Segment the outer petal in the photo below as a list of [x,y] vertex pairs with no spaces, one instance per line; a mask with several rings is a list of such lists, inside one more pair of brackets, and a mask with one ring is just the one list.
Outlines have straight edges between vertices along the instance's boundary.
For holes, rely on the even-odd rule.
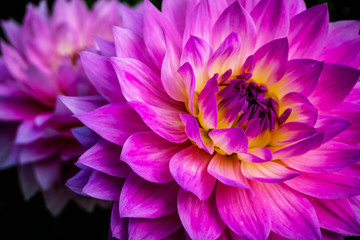
[[342,65],[332,64],[325,64],[322,72],[318,86],[312,94],[309,100],[320,110],[327,110],[335,108],[339,104],[346,98],[355,85],[359,78],[360,71],[350,67]]
[[324,143],[330,140],[347,129],[351,126],[351,123],[346,120],[345,119],[340,117],[326,116],[319,116],[319,117],[315,126],[316,127],[318,132],[322,132],[324,133],[324,137],[323,142]]
[[185,229],[191,238],[195,240],[206,239],[214,239],[218,238],[221,234],[225,226],[220,217],[217,211],[216,206],[214,195],[208,199],[204,201],[200,201],[196,196],[189,192],[180,189],[177,202],[178,208],[178,212],[182,223]]
[[100,96],[78,96],[74,97],[66,96],[60,95],[62,96],[59,96],[60,101],[74,114],[84,114],[88,112],[92,111],[108,103],[107,102],[107,101]]
[[119,204],[118,202],[114,202],[114,204],[112,208],[110,225],[111,229],[112,237],[114,237],[118,239],[128,239],[128,226],[129,220],[126,218],[121,218],[119,215]]
[[157,184],[146,181],[136,175],[136,174],[132,173],[126,178],[126,180],[120,195],[120,216],[124,217],[141,218],[157,218],[166,216],[172,213],[176,210],[176,199],[179,187],[174,182],[163,184]]
[[124,183],[124,180],[119,178],[114,177],[104,174],[100,172],[94,171],[91,176],[88,182],[84,187],[82,191],[84,193],[92,197],[100,199],[114,201],[118,201],[120,194],[120,192]]
[[360,235],[360,221],[358,217],[352,207],[348,199],[329,200],[321,199],[311,199],[314,207],[319,219],[320,226],[325,229],[345,235]]
[[233,153],[238,153],[247,152],[248,146],[248,140],[244,132],[241,128],[229,128],[227,129],[215,129],[209,132],[209,137],[213,140],[215,147],[216,147],[223,151],[227,154],[230,155]]
[[120,86],[117,77],[113,68],[111,64],[107,58],[91,52],[81,52],[80,54],[82,65],[89,79],[93,85],[104,98],[111,102],[115,102],[124,101],[124,97],[120,94]]
[[119,145],[123,145],[125,141],[129,136],[135,132],[140,131],[144,131],[148,130],[147,126],[146,126],[132,108],[126,104],[122,103],[112,103],[90,112],[84,114],[76,115],[78,119],[105,139],[109,141]]
[[238,158],[234,156],[228,156],[222,155],[217,153],[211,160],[210,164],[209,164],[207,169],[210,174],[216,178],[221,182],[227,185],[236,187],[243,188],[250,190],[248,183],[241,171],[241,166],[240,162]]
[[292,18],[290,22],[290,30],[288,35],[290,48],[289,53],[290,58],[311,58],[315,59],[319,54],[323,48],[328,31],[329,21],[328,10],[326,4],[322,4],[308,9]]
[[321,72],[323,67],[323,63],[314,60],[306,59],[295,59],[287,62],[286,71],[284,77],[278,82],[274,85],[270,87],[269,91],[273,92],[280,98],[291,92],[297,92],[307,97],[312,93],[318,83]]
[[266,183],[276,183],[283,182],[287,180],[291,179],[299,175],[299,173],[289,169],[280,164],[276,162],[270,161],[272,162],[256,163],[252,163],[242,162],[241,166],[241,170],[245,177],[249,179]]
[[257,84],[264,84],[268,87],[270,87],[281,79],[285,73],[288,56],[288,42],[286,38],[275,40],[263,46],[255,52],[254,57],[255,62],[255,66],[253,72],[253,77]]
[[152,219],[134,218],[130,218],[129,223],[129,239],[138,240],[146,240],[144,239],[150,240],[163,239],[168,236],[175,232],[182,226],[177,213],[174,213],[167,216],[160,218]]
[[115,177],[119,177],[124,178],[128,175],[130,171],[129,167],[125,163],[120,161],[120,154],[121,148],[117,145],[108,142],[101,139],[92,147],[82,155],[79,159],[77,163],[79,163],[101,172]]
[[257,182],[252,182],[251,186],[254,190],[255,194],[259,194],[267,213],[271,216],[272,231],[289,239],[321,239],[320,227],[318,221],[315,211],[310,202],[306,198],[306,197],[294,191],[282,183],[276,184],[265,184]]
[[43,161],[34,165],[34,170],[35,176],[42,190],[49,190],[54,187],[57,182],[61,179],[61,162],[57,159],[50,161]]
[[254,8],[251,13],[251,15],[254,20],[258,34],[257,38],[257,46],[260,46],[274,39],[281,38],[287,36],[289,29],[289,15],[288,10],[286,6],[285,1],[281,0],[261,0]]
[[334,199],[345,198],[355,196],[360,194],[360,166],[356,165],[348,168],[337,172],[327,173],[305,173],[293,179],[287,181],[284,183],[296,190],[300,192],[317,198],[328,199]]
[[270,218],[262,205],[261,207],[260,197],[253,196],[250,191],[240,188],[227,186],[220,183],[217,185],[216,196],[216,200],[217,208],[222,219],[230,229],[240,236],[247,239],[255,240],[261,239],[266,240],[270,232]]
[[141,117],[146,124],[155,132],[162,137],[170,141],[175,143],[179,143],[184,142],[188,138],[185,132],[185,128],[179,116],[179,111],[172,111],[147,105],[140,102],[130,102],[130,104]]
[[122,149],[121,156],[121,160],[129,164],[133,171],[146,180],[157,183],[165,183],[173,181],[173,177],[171,175],[169,167],[169,163],[174,154],[188,145],[186,144],[175,144],[164,139],[157,135],[156,133],[150,131],[148,132],[139,132],[134,134],[127,139]]
[[175,180],[185,191],[189,191],[196,195],[201,201],[208,199],[211,194],[213,189],[215,185],[216,179],[210,175],[207,171],[207,166],[211,159],[211,155],[195,146],[191,146],[177,153],[171,158],[169,168],[170,166],[170,171]]

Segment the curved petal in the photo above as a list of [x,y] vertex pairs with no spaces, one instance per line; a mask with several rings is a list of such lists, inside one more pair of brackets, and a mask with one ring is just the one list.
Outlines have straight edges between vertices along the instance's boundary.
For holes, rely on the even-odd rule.
[[126,218],[121,218],[119,214],[119,204],[118,202],[114,202],[114,204],[112,208],[111,215],[110,227],[112,235],[112,237],[114,237],[118,239],[128,239],[128,226],[129,220]]
[[253,70],[253,79],[259,84],[263,84],[268,87],[272,86],[274,84],[280,80],[283,76],[285,72],[286,68],[286,64],[288,59],[288,41],[285,37],[281,39],[274,40],[266,44],[257,50],[254,55],[255,66]]
[[42,190],[51,190],[58,182],[60,178],[61,180],[61,162],[57,159],[51,159],[53,160],[44,161],[34,164],[34,170],[35,176]]
[[251,191],[247,181],[241,171],[241,166],[240,162],[238,158],[234,156],[228,156],[217,153],[211,160],[207,168],[208,173],[215,177],[221,182],[227,185],[247,189]]
[[273,155],[271,150],[267,148],[249,148],[247,153],[237,153],[238,158],[247,162],[258,163],[266,162],[271,160],[273,159]]
[[138,240],[149,239],[163,239],[175,232],[181,227],[181,223],[177,213],[174,213],[167,216],[160,218],[153,219],[133,218],[129,218],[129,239]]
[[337,172],[327,173],[303,173],[299,176],[293,179],[287,181],[284,183],[296,190],[300,192],[317,198],[328,199],[335,199],[352,197],[360,194],[360,166],[356,165],[348,168]]
[[216,179],[211,176],[207,171],[207,167],[209,163],[212,156],[206,152],[200,149],[195,146],[191,146],[178,152],[171,158],[169,168],[170,166],[170,171],[175,180],[185,191],[189,191],[196,195],[201,201],[208,199],[212,192],[215,185]]
[[271,230],[278,234],[290,239],[316,239],[320,240],[321,238],[320,226],[314,209],[311,204],[306,198],[305,196],[294,191],[290,188],[282,183],[271,184],[267,184],[256,182],[251,182],[251,186],[254,190],[255,194],[259,194],[263,204],[262,207],[266,206],[266,211],[271,217]]
[[249,179],[266,183],[276,183],[283,182],[287,180],[291,179],[299,175],[299,173],[288,168],[276,162],[270,161],[272,162],[256,163],[252,163],[242,162],[241,165],[241,170],[245,177]]
[[270,218],[265,209],[261,204],[259,196],[253,196],[250,191],[241,188],[228,186],[220,183],[218,183],[216,190],[216,203],[218,211],[222,219],[230,229],[243,238],[254,240],[263,239],[263,240],[267,239],[271,229]]
[[[209,79],[204,88],[199,95],[198,100],[199,112],[198,116],[198,120],[202,126],[206,129],[214,129],[217,127],[218,117],[218,110],[217,101],[216,97],[215,90],[218,90],[218,84],[216,76],[216,74],[213,78]],[[213,86],[215,86],[216,89],[214,90]]]
[[247,137],[244,132],[241,128],[229,128],[225,129],[215,129],[209,132],[209,136],[212,140],[214,143],[215,148],[225,152],[226,154],[230,155],[233,153],[238,153],[247,152],[248,146],[248,141]]
[[319,117],[315,126],[318,132],[320,132],[324,133],[324,137],[323,142],[324,143],[330,140],[350,127],[352,125],[348,121],[343,118],[339,117],[327,116],[319,116]]
[[157,184],[146,181],[139,177],[134,173],[130,173],[126,180],[120,195],[119,205],[120,205],[120,217],[143,218],[157,218],[166,216],[176,211],[176,200],[179,188],[175,182],[168,183],[164,184]]
[[360,71],[356,69],[347,66],[334,64],[325,63],[322,73],[320,77],[319,83],[317,87],[310,97],[310,101],[320,110],[329,110],[334,108],[342,102],[349,94],[355,85],[358,80],[360,75]]
[[59,96],[60,101],[74,114],[83,114],[94,110],[103,106],[107,104],[107,102],[103,97],[99,96],[75,96],[75,97],[60,95],[62,96]]
[[322,71],[323,67],[323,62],[319,62],[314,60],[306,59],[294,59],[287,62],[285,75],[281,80],[274,85],[269,88],[269,91],[275,93],[279,99],[291,92],[297,92],[307,97],[313,92],[318,83],[320,75]]
[[251,15],[254,20],[256,26],[257,32],[257,46],[260,46],[274,39],[281,38],[287,36],[289,29],[290,22],[289,19],[289,14],[284,0],[261,0],[254,8],[251,12]]
[[127,163],[133,171],[146,180],[157,183],[165,183],[173,181],[173,177],[171,175],[169,167],[169,163],[174,154],[187,146],[187,144],[177,144],[167,141],[153,132],[149,131],[147,132],[139,132],[132,135],[125,141],[121,154],[121,160]]
[[[323,48],[328,31],[329,23],[329,18],[327,6],[326,4],[321,4],[308,9],[300,13],[291,19],[290,24],[290,28],[288,37],[290,49],[289,50],[289,55],[291,59],[296,58],[310,58],[315,59],[320,53]],[[307,46],[313,46],[310,48]]]
[[131,107],[124,103],[111,103],[95,110],[87,113],[76,115],[76,117],[88,127],[97,133],[105,139],[109,141],[119,145],[123,145],[126,139],[135,132],[140,131],[145,131],[149,128],[144,124],[140,118],[136,113]]
[[199,200],[196,196],[189,192],[180,189],[177,200],[178,210],[179,216],[184,227],[191,239],[217,239],[221,234],[225,226],[218,213],[216,208],[214,195],[204,201]]
[[79,159],[77,163],[84,165],[101,172],[115,177],[125,178],[129,174],[130,170],[128,166],[124,162],[120,161],[120,156],[121,148],[117,145],[111,143],[101,139],[92,147],[83,154]]

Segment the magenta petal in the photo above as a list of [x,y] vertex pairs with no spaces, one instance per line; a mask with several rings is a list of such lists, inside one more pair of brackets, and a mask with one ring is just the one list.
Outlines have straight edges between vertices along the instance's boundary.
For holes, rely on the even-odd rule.
[[10,121],[16,121],[26,119],[32,119],[38,114],[47,110],[45,107],[29,98],[4,98],[0,97],[0,118],[1,120]]
[[[289,47],[290,45],[289,54],[290,58],[316,58],[319,54],[323,48],[328,31],[329,23],[328,9],[326,4],[324,4],[315,6],[304,11],[292,18],[290,22],[290,28],[288,37],[289,39]],[[313,46],[310,48],[307,46]]]
[[118,239],[128,239],[128,229],[129,219],[125,218],[121,218],[119,214],[119,203],[115,201],[111,212],[111,220],[110,225],[112,236]]
[[56,139],[46,140],[42,139],[37,141],[30,144],[27,144],[22,147],[19,158],[20,163],[24,164],[26,163],[38,161],[43,160],[52,156],[59,152],[64,146],[64,141],[62,140]]
[[266,162],[271,160],[273,159],[273,155],[271,150],[267,148],[249,148],[247,153],[237,153],[238,158],[247,162],[258,163]]
[[262,201],[262,206],[271,217],[271,230],[278,234],[290,239],[321,239],[320,226],[314,209],[311,204],[305,196],[296,192],[282,183],[272,184],[265,184],[257,182],[252,182],[251,186],[254,190],[255,194],[259,196]]
[[81,195],[82,193],[83,195],[82,190],[89,180],[93,171],[93,170],[84,167],[74,176],[72,178],[68,179],[65,185],[69,188],[74,192]]
[[74,114],[83,114],[89,112],[98,108],[108,103],[106,100],[100,96],[75,96],[77,97],[65,96],[62,95],[58,97],[70,111]]
[[319,220],[320,226],[325,229],[345,235],[345,236],[360,235],[360,220],[353,209],[348,199],[329,200],[321,199],[312,199],[312,204],[314,207]]
[[[193,103],[196,85],[197,83],[196,81],[194,72],[189,62],[185,62],[176,72],[180,75],[185,86],[185,90],[187,99],[187,106],[186,106],[193,115],[194,113],[194,103]],[[199,87],[203,87],[200,84]],[[205,85],[205,82],[202,83]],[[200,80],[199,83],[201,83]],[[198,89],[201,90],[201,89],[202,88]]]
[[286,94],[280,101],[280,112],[283,113],[287,109],[291,109],[291,111],[290,115],[287,120],[287,122],[297,122],[304,123],[308,125],[312,126],[316,123],[318,115],[318,111],[305,96],[295,92],[293,92]]
[[320,110],[329,110],[334,108],[344,100],[348,95],[355,85],[359,78],[360,72],[359,70],[343,65],[331,64],[325,63],[322,73],[320,77],[319,83],[317,87],[313,93],[310,98],[311,102]]
[[177,200],[178,210],[179,216],[184,227],[191,239],[217,239],[221,234],[225,226],[218,213],[216,207],[215,196],[213,194],[211,197],[204,201],[199,200],[196,196],[189,192],[180,189]]
[[268,88],[274,84],[280,80],[283,76],[285,72],[286,68],[286,64],[288,59],[288,42],[286,38],[274,40],[266,44],[257,50],[254,55],[255,65],[253,72],[253,77],[257,84],[265,84]]
[[242,173],[241,169],[241,165],[239,160],[237,157],[233,156],[222,155],[217,153],[211,160],[206,170],[213,176],[221,182],[227,185],[251,190],[246,179]]
[[79,158],[78,163],[82,164],[96,170],[101,172],[112,176],[117,177],[125,178],[130,172],[130,168],[124,162],[120,161],[120,154],[121,148],[117,145],[111,143],[104,140],[98,140],[100,141],[88,150]]
[[303,154],[307,152],[320,146],[321,142],[322,144],[323,135],[321,132],[310,137],[285,147],[278,150],[273,153],[273,158],[276,159],[284,159],[286,158],[298,156]]
[[146,181],[141,178],[132,172],[126,179],[125,183],[121,192],[120,199],[120,214],[122,217],[141,218],[157,218],[166,216],[176,211],[176,200],[179,188],[175,182],[168,183],[164,184],[157,184]]
[[222,219],[228,227],[238,235],[243,238],[254,240],[261,239],[267,239],[270,232],[270,218],[265,209],[261,204],[260,200],[261,196],[253,196],[250,191],[241,188],[233,187],[218,183],[216,191],[216,200],[217,208]]
[[295,157],[290,159],[283,160],[284,163],[293,168],[301,171],[308,172],[333,172],[341,170],[354,164],[359,161],[360,157],[360,150],[356,148],[346,144],[333,141],[330,141],[325,144],[319,147],[300,156]]
[[21,80],[25,80],[26,78],[26,71],[28,68],[28,64],[20,54],[19,52],[7,44],[5,42],[1,41],[1,45],[2,57],[5,64],[9,73],[17,79]]
[[238,1],[234,1],[220,16],[214,25],[212,32],[212,43],[215,48],[221,44],[230,34],[235,33],[240,37],[243,48],[241,53],[242,59],[252,54],[256,43],[256,30],[254,22],[249,13],[240,5]]
[[120,192],[123,186],[124,182],[124,180],[119,178],[114,177],[100,172],[94,171],[91,176],[89,180],[82,190],[83,193],[95,198],[112,201],[118,201],[120,194]]
[[274,39],[285,37],[287,36],[289,29],[290,22],[289,21],[289,14],[284,0],[261,0],[254,8],[251,12],[251,15],[254,20],[256,26],[257,32],[257,42],[258,40],[257,46],[260,46]]
[[181,227],[181,223],[177,213],[174,213],[167,216],[160,218],[153,219],[135,218],[130,218],[129,223],[129,239],[163,239],[175,232]]
[[188,145],[186,144],[177,144],[167,141],[153,132],[149,131],[147,132],[138,132],[129,137],[124,144],[121,155],[121,160],[127,163],[133,171],[146,180],[157,183],[165,183],[173,181],[173,177],[171,175],[169,167],[169,163],[174,154]]
[[209,153],[211,154],[215,151],[214,150],[213,144],[207,135],[202,136],[202,133],[198,123],[196,119],[192,116],[188,114],[180,114],[180,117],[185,126],[185,130],[187,135],[189,139],[196,143],[196,145],[200,148],[205,150]]
[[216,95],[214,90],[211,85],[211,82],[214,82],[214,84],[218,89],[218,84],[217,79],[213,78],[211,78],[207,83],[204,88],[199,95],[198,99],[199,113],[199,117],[197,118],[203,118],[204,124],[206,128],[210,129],[214,129],[217,127],[218,117],[218,109]]
[[183,142],[188,139],[188,138],[185,132],[185,128],[179,116],[179,111],[173,111],[155,107],[144,104],[140,102],[129,102],[129,106],[130,104],[141,117],[144,122],[156,133],[170,142],[179,143]]
[[256,163],[252,163],[242,162],[241,166],[241,170],[245,177],[249,179],[266,183],[276,183],[283,182],[287,180],[291,179],[299,175],[299,173],[288,168],[276,162],[272,162]]
[[7,20],[9,21],[2,21],[2,23],[1,24],[6,35],[10,42],[16,49],[21,50],[22,46],[21,33],[21,27],[16,21],[12,20]]
[[97,143],[97,141],[101,138],[96,133],[87,127],[85,126],[81,127],[72,128],[71,131],[77,141],[87,149],[91,148],[93,145]]
[[324,143],[330,140],[350,127],[352,125],[348,121],[343,118],[339,117],[327,116],[319,116],[319,117],[315,126],[316,127],[318,132],[322,132],[324,133],[324,137],[323,142]]
[[305,138],[307,138],[317,133],[316,129],[306,124],[298,122],[289,122],[280,126],[274,134],[272,138],[272,140],[276,143],[284,144],[285,143],[290,143],[301,140]]
[[304,1],[302,0],[289,0],[285,1],[285,6],[286,4],[289,14],[290,18],[291,18],[296,15],[300,13],[301,12],[306,10],[306,6]]
[[293,92],[297,92],[307,97],[311,94],[317,85],[319,80],[320,75],[323,67],[323,62],[319,62],[314,60],[306,59],[295,59],[287,62],[286,71],[284,76],[275,86],[274,84],[274,89],[278,97],[281,98],[288,93]]
[[[25,144],[30,143],[34,141],[39,139],[44,133],[44,129],[40,127],[36,126],[35,122],[32,120],[24,120],[19,126],[17,130],[15,141],[16,143],[21,144]],[[3,135],[5,138],[5,134],[1,134],[3,139]],[[3,145],[1,145],[2,147],[3,149]]]
[[124,97],[120,94],[120,86],[117,77],[113,68],[109,60],[102,56],[88,51],[80,52],[81,62],[83,67],[89,79],[93,85],[104,98],[111,102],[115,102],[124,101]]
[[360,166],[356,165],[348,168],[337,172],[329,173],[305,173],[293,179],[287,181],[284,183],[296,190],[300,192],[317,198],[328,199],[334,199],[345,198],[355,196],[360,194]]
[[241,128],[228,128],[226,129],[215,129],[209,132],[209,136],[213,141],[215,146],[219,148],[227,154],[231,155],[233,153],[238,153],[247,152],[248,146],[248,141],[247,137],[244,132]]
[[322,235],[322,240],[342,240],[345,238],[340,234],[338,234],[334,232],[330,231],[329,231],[322,229],[321,233]]
[[200,200],[205,200],[209,198],[215,185],[216,179],[210,175],[207,171],[207,167],[209,163],[212,156],[206,152],[200,149],[195,146],[191,146],[178,152],[171,158],[169,168],[170,166],[170,171],[175,180],[185,191],[189,191],[196,195]]
[[116,55],[116,52],[114,43],[98,37],[95,37],[97,45],[99,46],[100,51],[101,55],[102,55],[108,58]]
[[122,17],[123,26],[127,29],[129,29],[134,32],[141,36],[143,35],[143,13],[140,12],[125,5],[126,4],[121,4],[120,6],[120,10]]
[[88,127],[93,130],[105,139],[109,141],[119,145],[123,145],[126,139],[135,132],[140,131],[144,131],[148,130],[147,126],[143,123],[141,119],[131,107],[124,103],[113,103],[104,106],[93,111],[75,116]]

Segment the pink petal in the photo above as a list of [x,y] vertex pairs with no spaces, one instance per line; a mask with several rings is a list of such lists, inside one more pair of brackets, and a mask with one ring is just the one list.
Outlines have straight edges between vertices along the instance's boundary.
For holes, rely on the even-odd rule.
[[218,84],[217,79],[213,77],[207,82],[204,88],[200,93],[198,98],[199,114],[198,119],[200,122],[200,124],[202,120],[205,127],[205,128],[210,129],[214,129],[217,127],[218,113],[217,99],[216,98],[215,91],[211,85],[214,84],[218,89]]
[[286,159],[286,158],[298,156],[306,153],[307,152],[320,146],[321,142],[322,144],[323,134],[319,133],[312,136],[295,143],[287,146],[278,150],[273,153],[273,159]]
[[290,143],[301,140],[305,138],[307,138],[317,133],[316,129],[306,124],[298,122],[289,122],[280,126],[274,134],[272,138],[276,145],[276,143],[282,144],[286,143]]
[[121,218],[119,214],[119,204],[118,202],[114,202],[111,213],[111,217],[110,226],[112,237],[114,237],[118,239],[128,239],[128,229],[129,219],[125,218]]
[[[114,56],[116,56],[116,52],[115,45],[113,42],[109,41],[106,40],[98,37],[95,37],[96,42],[99,47],[99,48],[101,55],[102,55],[108,58]],[[115,38],[115,35],[114,36]]]
[[306,6],[304,1],[302,0],[288,0],[284,2],[288,10],[290,18],[291,18],[295,15],[296,15],[301,12],[306,10]]
[[247,162],[258,163],[266,162],[271,160],[273,159],[273,155],[271,150],[267,148],[249,148],[247,153],[237,153],[238,158]]
[[175,232],[181,227],[181,223],[177,213],[174,213],[167,216],[160,218],[153,219],[135,218],[130,218],[129,223],[129,239],[163,239],[168,236]]
[[314,207],[319,220],[320,226],[325,229],[335,232],[339,233],[342,235],[348,236],[359,235],[360,233],[360,221],[354,210],[353,210],[349,200],[347,199],[330,200],[320,199],[312,199],[312,204]]
[[185,90],[187,99],[187,102],[185,100],[185,103],[187,103],[187,107],[191,113],[194,114],[194,106],[193,102],[194,98],[196,83],[194,72],[190,64],[191,63],[185,62],[177,71],[177,73],[180,75],[185,86]]
[[62,139],[56,139],[48,140],[42,139],[33,143],[24,145],[21,150],[19,158],[20,163],[24,164],[27,163],[43,160],[52,156],[59,152],[63,148],[64,144],[64,140]]
[[292,18],[290,22],[290,28],[288,37],[290,49],[289,50],[289,55],[291,59],[296,58],[316,58],[319,54],[323,48],[328,31],[329,21],[328,10],[326,4],[324,4],[315,6],[304,11]]
[[129,174],[130,170],[128,166],[120,160],[120,154],[121,148],[117,145],[111,143],[101,139],[92,147],[83,154],[79,159],[77,163],[84,165],[101,172],[112,176],[117,177],[125,178]]
[[215,185],[216,179],[211,176],[207,171],[207,167],[209,163],[212,156],[206,152],[200,149],[195,146],[191,146],[178,152],[171,158],[169,168],[170,166],[170,171],[175,180],[185,191],[189,191],[196,195],[201,201],[208,199],[211,194],[213,189]]
[[[288,42],[286,38],[276,40],[272,41],[266,44],[256,51],[254,55],[255,65],[253,72],[253,77],[257,84],[264,84],[269,87],[276,83],[282,78],[284,74],[286,69],[286,65],[288,57]],[[262,0],[267,1],[269,0]]]
[[334,232],[329,231],[322,229],[321,233],[322,235],[322,240],[342,240],[345,238],[340,234],[338,234]]
[[271,230],[278,234],[290,239],[321,239],[320,227],[318,221],[315,211],[310,202],[306,198],[305,196],[294,191],[282,183],[272,184],[265,184],[257,182],[252,182],[251,186],[254,190],[255,194],[259,195],[265,209],[271,217]]
[[334,64],[330,64],[326,63],[321,74],[318,86],[312,94],[309,100],[320,110],[327,110],[335,108],[339,104],[346,98],[355,85],[358,80],[360,73],[359,71],[353,68],[347,66]]
[[238,153],[247,152],[248,146],[248,140],[244,132],[241,128],[228,128],[226,129],[215,129],[209,132],[209,137],[213,140],[214,144],[217,148],[219,148],[227,154],[231,155],[233,153]]
[[212,32],[212,44],[215,48],[221,44],[230,34],[235,33],[240,37],[240,42],[242,43],[243,47],[240,59],[243,59],[252,54],[256,43],[256,30],[254,22],[250,15],[243,7],[245,5],[240,5],[238,1],[234,1],[228,8],[226,8],[214,25]]
[[97,143],[97,141],[101,138],[96,133],[87,127],[85,126],[81,127],[72,128],[71,131],[77,141],[86,148],[88,149],[92,147],[93,145]]
[[122,20],[124,28],[128,29],[136,33],[140,36],[144,35],[143,34],[143,21],[144,23],[143,16],[144,14],[137,11],[123,4],[121,4],[120,7],[120,12],[122,16]]
[[286,71],[284,77],[276,84],[271,87],[269,91],[275,92],[280,99],[288,93],[293,92],[297,92],[307,97],[312,93],[318,83],[321,72],[323,67],[323,63],[316,61],[308,59],[295,59],[287,62]]
[[185,128],[179,116],[179,112],[177,111],[166,110],[161,108],[146,105],[140,102],[130,102],[129,105],[134,108],[137,113],[139,114],[145,123],[147,125],[156,133],[170,142],[179,143],[183,142],[188,139],[188,138],[185,132]]
[[184,227],[191,239],[214,239],[218,238],[221,234],[225,226],[220,217],[217,211],[216,206],[214,195],[206,200],[204,201],[199,200],[196,196],[189,192],[180,189],[177,200],[178,210],[179,216]]
[[163,15],[152,4],[149,0],[145,0],[144,13],[144,40],[153,62],[156,66],[160,69],[166,50],[166,46],[164,36],[164,31],[169,36],[169,40],[173,42],[177,46],[181,46],[181,39],[174,25]]
[[317,109],[315,108],[307,98],[300,94],[295,92],[292,92],[287,94],[280,100],[280,105],[279,103],[280,108],[279,113],[280,117],[285,110],[289,108],[291,109],[291,113],[288,119],[287,118],[287,122],[297,122],[306,124],[312,126],[316,123],[317,119],[318,113]]
[[88,112],[92,111],[108,103],[100,96],[75,96],[77,97],[66,96],[60,95],[62,96],[59,96],[60,101],[65,104],[68,109],[74,114],[84,114]]
[[5,42],[1,41],[1,47],[2,57],[7,68],[7,69],[11,74],[11,75],[17,79],[21,80],[25,80],[26,78],[26,72],[28,68],[28,64],[22,56],[21,56],[19,52],[7,44]]
[[315,126],[316,127],[318,132],[322,132],[324,133],[324,137],[323,142],[324,143],[330,140],[350,127],[352,125],[348,121],[343,118],[339,117],[327,116],[319,116],[319,117]]
[[[16,143],[21,144],[25,144],[30,143],[39,139],[44,133],[44,129],[40,127],[36,126],[35,122],[32,120],[24,120],[19,126],[17,130],[15,141]],[[6,135],[2,134],[1,134],[2,137]],[[0,145],[3,146],[5,145]]]
[[40,113],[43,112],[47,111],[47,108],[46,108],[41,104],[29,98],[4,98],[0,97],[0,118],[1,120],[12,121],[16,121],[26,119],[31,119],[33,118]]
[[327,173],[305,173],[293,179],[286,181],[285,183],[292,188],[300,192],[317,198],[328,199],[334,199],[345,198],[355,196],[360,194],[360,166],[355,165],[348,168],[337,172]]
[[247,181],[241,171],[241,166],[240,162],[238,158],[234,156],[230,156],[222,155],[217,153],[211,160],[206,170],[213,176],[223,183],[227,185],[241,188],[250,189]]
[[206,150],[209,154],[213,154],[214,148],[213,144],[211,140],[207,135],[205,132],[204,136],[202,133],[206,131],[200,131],[204,129],[199,127],[199,125],[196,119],[192,116],[188,114],[180,114],[180,117],[185,126],[185,130],[187,135],[189,139],[196,143],[196,145],[200,148]]
[[7,20],[9,21],[2,21],[1,26],[2,24],[2,26],[7,38],[9,39],[9,41],[16,49],[21,50],[22,48],[21,31],[21,27],[16,21],[12,20]]
[[164,184],[157,184],[146,181],[139,177],[135,174],[131,173],[126,179],[125,183],[121,192],[120,199],[120,216],[124,217],[139,218],[158,218],[166,216],[176,211],[176,199],[178,192],[179,188],[175,182],[168,183]]
[[127,163],[133,171],[146,180],[157,183],[165,183],[173,181],[173,177],[171,175],[169,167],[169,163],[174,154],[188,145],[186,144],[176,144],[168,141],[162,138],[153,132],[149,131],[150,132],[138,132],[129,137],[124,144],[121,155],[121,160]]
[[87,51],[85,51],[80,53],[81,62],[88,77],[90,81],[93,85],[104,98],[111,102],[115,102],[124,101],[124,97],[120,94],[120,86],[117,77],[113,68],[111,64],[107,58],[97,54]]
[[251,15],[254,20],[256,27],[258,35],[257,36],[257,46],[261,46],[266,43],[274,39],[285,37],[287,36],[289,29],[289,13],[284,0],[261,0],[254,8],[251,12]]
[[268,213],[262,205],[261,207],[260,197],[254,196],[248,190],[236,187],[232,187],[219,183],[216,190],[216,200],[217,208],[222,219],[228,227],[238,235],[243,238],[254,240],[257,239],[266,239],[270,231],[270,219]]
[[135,132],[148,130],[147,126],[143,123],[141,119],[131,107],[124,103],[113,103],[104,106],[93,111],[75,116],[88,127],[93,130],[105,139],[109,141],[119,145],[123,145],[126,139]]
[[113,177],[103,173],[96,171],[94,171],[91,176],[89,180],[82,190],[83,193],[95,198],[112,201],[118,201],[120,194],[122,188],[124,184],[124,180],[119,178]]

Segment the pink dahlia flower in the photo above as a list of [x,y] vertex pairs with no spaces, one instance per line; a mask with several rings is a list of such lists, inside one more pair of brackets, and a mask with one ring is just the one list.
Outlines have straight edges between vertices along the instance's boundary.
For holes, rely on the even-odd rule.
[[71,128],[82,126],[80,122],[72,116],[71,112],[58,100],[60,95],[70,96],[97,95],[97,91],[92,87],[83,70],[78,56],[78,52],[88,47],[97,48],[101,45],[110,45],[107,41],[98,39],[97,44],[94,38],[96,36],[112,41],[112,25],[122,25],[119,2],[114,1],[98,1],[92,10],[88,10],[84,2],[79,0],[56,0],[54,6],[52,14],[48,13],[45,0],[37,7],[32,5],[28,5],[24,23],[19,25],[13,21],[3,22],[3,27],[10,43],[1,42],[2,56],[0,60],[0,132],[1,136],[0,167],[4,168],[14,166],[18,166],[21,185],[25,198],[29,198],[39,190],[43,192],[49,210],[56,215],[71,197],[79,203],[90,210],[94,205],[95,201],[90,198],[86,200],[75,194],[64,186],[65,181],[77,172],[72,163],[86,150],[75,140],[74,135],[82,132],[81,128],[75,129],[72,134]]
[[[87,52],[83,53],[82,60],[88,75],[98,80],[94,82],[96,89],[107,89],[103,94],[111,103],[95,110],[77,114],[78,119],[103,138],[80,158],[79,164],[90,167],[68,182],[79,191],[98,198],[114,201],[111,225],[112,235],[119,239],[181,239],[185,237],[194,239],[340,239],[344,236],[360,234],[360,164],[360,94],[359,76],[360,56],[359,21],[329,22],[327,5],[318,5],[307,10],[302,0],[240,0],[236,1],[216,0],[183,1],[163,0],[162,13],[146,0],[143,15],[130,15],[124,28],[114,27],[116,55],[111,61],[119,80],[122,93],[128,104],[112,98],[121,95],[118,86],[113,84],[114,74],[106,58]],[[92,102],[67,98],[66,105],[76,110]],[[135,115],[130,106],[140,115]],[[131,168],[126,170],[124,162]]]

